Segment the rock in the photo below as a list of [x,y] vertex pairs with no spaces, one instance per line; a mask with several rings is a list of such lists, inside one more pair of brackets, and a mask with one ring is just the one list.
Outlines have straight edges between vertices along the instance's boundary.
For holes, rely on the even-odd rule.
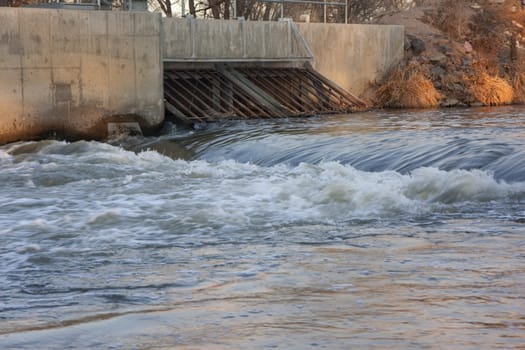
[[440,78],[447,72],[442,67],[438,66],[434,66],[431,70],[431,74],[436,77],[440,77]]
[[465,53],[472,53],[473,49],[471,44],[467,41],[465,41],[463,46],[465,51]]
[[418,56],[418,61],[421,62],[419,63],[423,65],[425,64],[429,64],[429,62],[430,62],[428,57],[424,55],[420,55],[422,56]]
[[447,99],[443,101],[440,105],[443,107],[454,107],[459,105],[460,103],[460,101],[454,98],[447,98]]
[[464,84],[463,86],[462,84],[455,82],[457,83],[453,83],[451,87],[454,91],[460,92],[465,90]]
[[413,38],[411,41],[411,46],[412,50],[415,55],[419,55],[420,54],[426,50],[426,46],[424,41],[421,39],[417,38]]
[[470,106],[473,107],[482,107],[484,106],[483,103],[479,102],[473,102],[475,103],[471,103]]
[[439,53],[430,57],[430,62],[434,63],[445,63],[447,60],[447,56],[443,54]]
[[442,53],[447,54],[445,53],[450,53],[452,52],[452,48],[447,44],[443,45],[442,45],[438,47],[438,50]]

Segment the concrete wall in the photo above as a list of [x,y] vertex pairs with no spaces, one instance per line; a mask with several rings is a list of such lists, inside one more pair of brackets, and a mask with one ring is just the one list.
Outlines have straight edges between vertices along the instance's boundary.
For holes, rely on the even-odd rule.
[[266,62],[278,61],[301,62],[309,60],[310,54],[299,33],[303,35],[315,56],[314,67],[344,88],[356,94],[361,94],[370,81],[381,78],[384,72],[403,55],[403,26],[382,26],[304,23],[276,22],[225,21],[163,18],[156,14],[127,12],[0,8],[0,144],[18,140],[36,138],[50,134],[56,134],[70,138],[87,138],[104,139],[108,134],[108,122],[138,122],[144,131],[154,130],[162,123],[164,115],[163,96],[162,61],[189,62],[239,61]]
[[205,61],[214,60],[229,61],[227,60],[238,61],[249,60],[254,61],[273,60],[306,59],[308,55],[294,30],[293,24],[286,21],[276,22],[266,22],[231,20],[216,20],[163,18],[163,60],[168,61]]
[[401,26],[309,23],[267,22],[241,21],[235,20],[225,21],[163,18],[163,60],[168,61],[178,61],[195,62],[211,60],[250,61],[307,60],[310,54],[300,38],[301,34],[312,51],[314,68],[347,90],[358,95],[364,92],[369,83],[382,77],[386,71],[403,57],[404,30]]
[[403,57],[404,33],[404,26],[340,24],[297,23],[298,28],[313,52],[315,69],[345,89],[357,95],[363,93],[369,83],[382,78],[386,70],[396,63]]
[[163,120],[163,107],[162,72],[160,52],[160,16],[144,13],[133,13],[98,11],[0,8],[0,144],[22,139],[37,138],[45,134],[54,133],[72,138],[106,138],[108,121],[137,121],[145,131],[156,128]]

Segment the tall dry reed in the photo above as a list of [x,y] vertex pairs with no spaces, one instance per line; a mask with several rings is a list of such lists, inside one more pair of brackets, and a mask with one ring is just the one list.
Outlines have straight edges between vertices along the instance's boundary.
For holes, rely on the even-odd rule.
[[382,107],[397,108],[429,108],[438,106],[441,95],[435,88],[430,80],[420,66],[411,64],[405,67],[397,67],[393,69],[386,80],[376,91],[377,104]]
[[513,103],[514,95],[513,87],[505,80],[501,77],[490,75],[485,70],[477,68],[471,76],[465,76],[465,84],[468,88],[470,93],[475,100],[480,102],[484,105],[489,106],[493,106],[509,104]]

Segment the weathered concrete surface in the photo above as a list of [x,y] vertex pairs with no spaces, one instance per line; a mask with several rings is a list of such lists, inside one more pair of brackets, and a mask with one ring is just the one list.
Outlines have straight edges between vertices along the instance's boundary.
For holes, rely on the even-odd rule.
[[78,138],[103,139],[107,136],[107,123],[138,123],[145,133],[156,128],[164,121],[162,62],[182,63],[227,61],[242,62],[301,64],[311,58],[311,53],[299,33],[303,35],[313,52],[315,68],[344,88],[359,95],[371,81],[381,78],[385,71],[403,56],[403,27],[358,25],[275,22],[226,21],[183,19],[161,19],[160,15],[145,13],[6,8],[0,8],[0,144],[18,140],[24,140],[55,134],[72,139]]
[[275,22],[265,22],[234,20],[218,20],[163,18],[163,60],[168,61],[183,61],[194,62],[215,60],[216,61],[248,61],[305,60],[309,58],[308,53],[298,37],[298,32],[294,31],[294,25],[289,21]]
[[307,23],[297,23],[298,28],[313,52],[314,58],[314,68],[346,90],[358,95],[364,92],[369,83],[382,78],[385,72],[394,64],[400,61],[403,56],[404,26],[377,25],[335,24]]
[[107,122],[138,122],[146,132],[159,126],[163,120],[163,107],[162,72],[160,52],[160,17],[152,14],[96,11],[0,8],[0,135],[0,143],[37,138],[50,134],[55,134],[72,139],[81,138],[102,139],[107,136]]
[[[381,78],[388,69],[403,57],[404,30],[401,26],[342,24],[302,23],[291,24],[286,21],[280,22],[260,22],[232,20],[228,21],[162,18],[163,32],[163,60],[168,61],[181,61],[194,62],[214,60],[233,61],[265,61],[291,60],[306,61],[313,52],[314,68],[347,90],[359,95],[365,90],[369,83]],[[303,44],[299,35],[302,35],[311,51]]]

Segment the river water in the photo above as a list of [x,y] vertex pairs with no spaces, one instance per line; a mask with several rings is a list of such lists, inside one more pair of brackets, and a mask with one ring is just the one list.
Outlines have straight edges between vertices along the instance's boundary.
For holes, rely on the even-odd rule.
[[525,348],[525,111],[524,107],[420,111],[384,111],[300,119],[233,122],[192,131],[167,128],[161,137],[113,140],[110,144],[84,141],[71,143],[52,140],[11,144],[0,147],[0,349],[402,349],[441,348]]

